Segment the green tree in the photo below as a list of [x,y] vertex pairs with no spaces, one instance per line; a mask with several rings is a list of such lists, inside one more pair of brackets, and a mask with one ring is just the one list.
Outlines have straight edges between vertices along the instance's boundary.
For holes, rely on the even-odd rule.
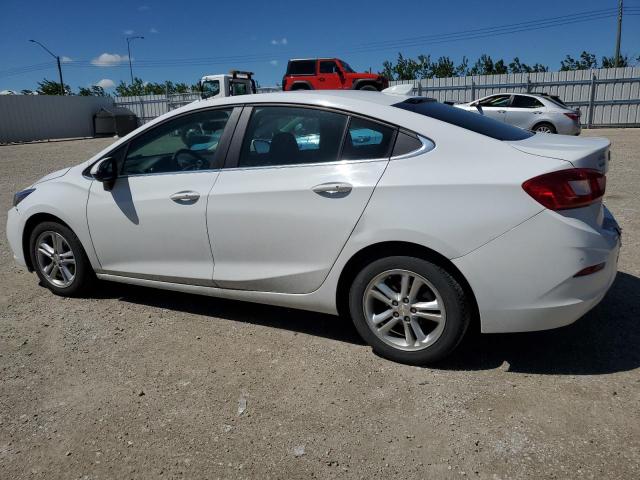
[[93,85],[90,87],[79,87],[78,95],[83,96],[98,96],[103,97],[108,96],[102,87],[97,85]]
[[629,67],[629,58],[625,55],[621,55],[619,65],[616,65],[616,61],[615,56],[608,57],[603,55],[601,62],[601,68]]
[[[38,83],[37,93],[41,95],[61,95],[60,83],[49,80],[45,78],[45,79]],[[71,95],[72,93],[71,89],[68,84],[64,84],[65,95]]]
[[598,64],[597,59],[595,55],[585,51],[583,51],[580,55],[579,59],[575,59],[570,55],[566,55],[565,59],[561,61],[561,66],[560,70],[562,71],[585,70],[598,68]]
[[447,56],[441,56],[435,62],[430,65],[429,78],[443,78],[457,76],[458,74],[457,69],[454,62]]

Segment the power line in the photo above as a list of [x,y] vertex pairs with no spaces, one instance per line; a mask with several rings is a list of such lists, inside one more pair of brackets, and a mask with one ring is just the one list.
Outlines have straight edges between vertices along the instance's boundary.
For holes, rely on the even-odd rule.
[[[545,29],[610,18],[618,16],[618,8],[609,8],[515,23],[447,33],[426,35],[395,40],[377,41],[356,45],[349,49],[343,50],[340,54],[359,53],[381,50],[387,50],[419,46],[434,45],[457,41],[472,40]],[[152,68],[186,66],[200,66],[236,63],[260,63],[274,58],[273,52],[256,54],[207,57],[140,60],[135,61],[136,68]],[[0,77],[4,77],[34,72],[51,68],[53,63],[29,65],[0,71]],[[66,67],[81,68],[127,68],[126,62],[109,65],[101,65],[89,60],[78,60],[64,63]],[[624,13],[631,16],[640,16],[640,7],[624,7]]]

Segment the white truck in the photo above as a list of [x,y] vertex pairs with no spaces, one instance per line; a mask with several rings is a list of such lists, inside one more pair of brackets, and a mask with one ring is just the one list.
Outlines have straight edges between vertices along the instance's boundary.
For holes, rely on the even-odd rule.
[[229,74],[207,75],[203,76],[200,81],[200,91],[202,99],[215,98],[219,98],[238,95],[242,95],[256,93],[256,84],[252,77],[254,72],[231,70]]

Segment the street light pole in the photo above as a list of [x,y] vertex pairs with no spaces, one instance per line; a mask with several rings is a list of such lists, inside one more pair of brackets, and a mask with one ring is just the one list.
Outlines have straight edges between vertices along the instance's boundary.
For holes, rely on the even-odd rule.
[[60,88],[61,95],[65,95],[65,90],[63,80],[60,57],[51,52],[50,50],[41,43],[35,40],[31,39],[28,41],[37,44],[43,48],[49,54],[56,59],[59,76]]
[[[132,36],[126,37],[129,65],[130,69],[131,87],[133,87],[134,82],[134,78],[132,68],[131,52],[130,45],[130,41],[137,39],[144,39],[144,36]],[[141,113],[141,120],[143,124],[145,120],[145,115],[144,102],[141,95],[139,97],[140,101]],[[143,93],[145,92],[140,92]]]
[[130,37],[126,37],[127,44],[128,56],[130,71],[131,85],[133,85],[134,81],[132,66],[131,55],[130,42],[135,39],[144,39],[144,37],[142,36],[132,36]]

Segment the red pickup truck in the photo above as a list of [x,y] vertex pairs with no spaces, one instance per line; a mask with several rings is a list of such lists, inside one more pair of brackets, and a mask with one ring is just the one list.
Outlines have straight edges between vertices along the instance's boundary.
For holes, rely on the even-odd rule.
[[388,87],[388,80],[384,77],[377,74],[365,73],[356,73],[345,61],[335,58],[321,58],[317,59],[295,59],[289,60],[286,73],[281,84],[284,91],[297,90],[344,89],[372,90],[379,91]]

